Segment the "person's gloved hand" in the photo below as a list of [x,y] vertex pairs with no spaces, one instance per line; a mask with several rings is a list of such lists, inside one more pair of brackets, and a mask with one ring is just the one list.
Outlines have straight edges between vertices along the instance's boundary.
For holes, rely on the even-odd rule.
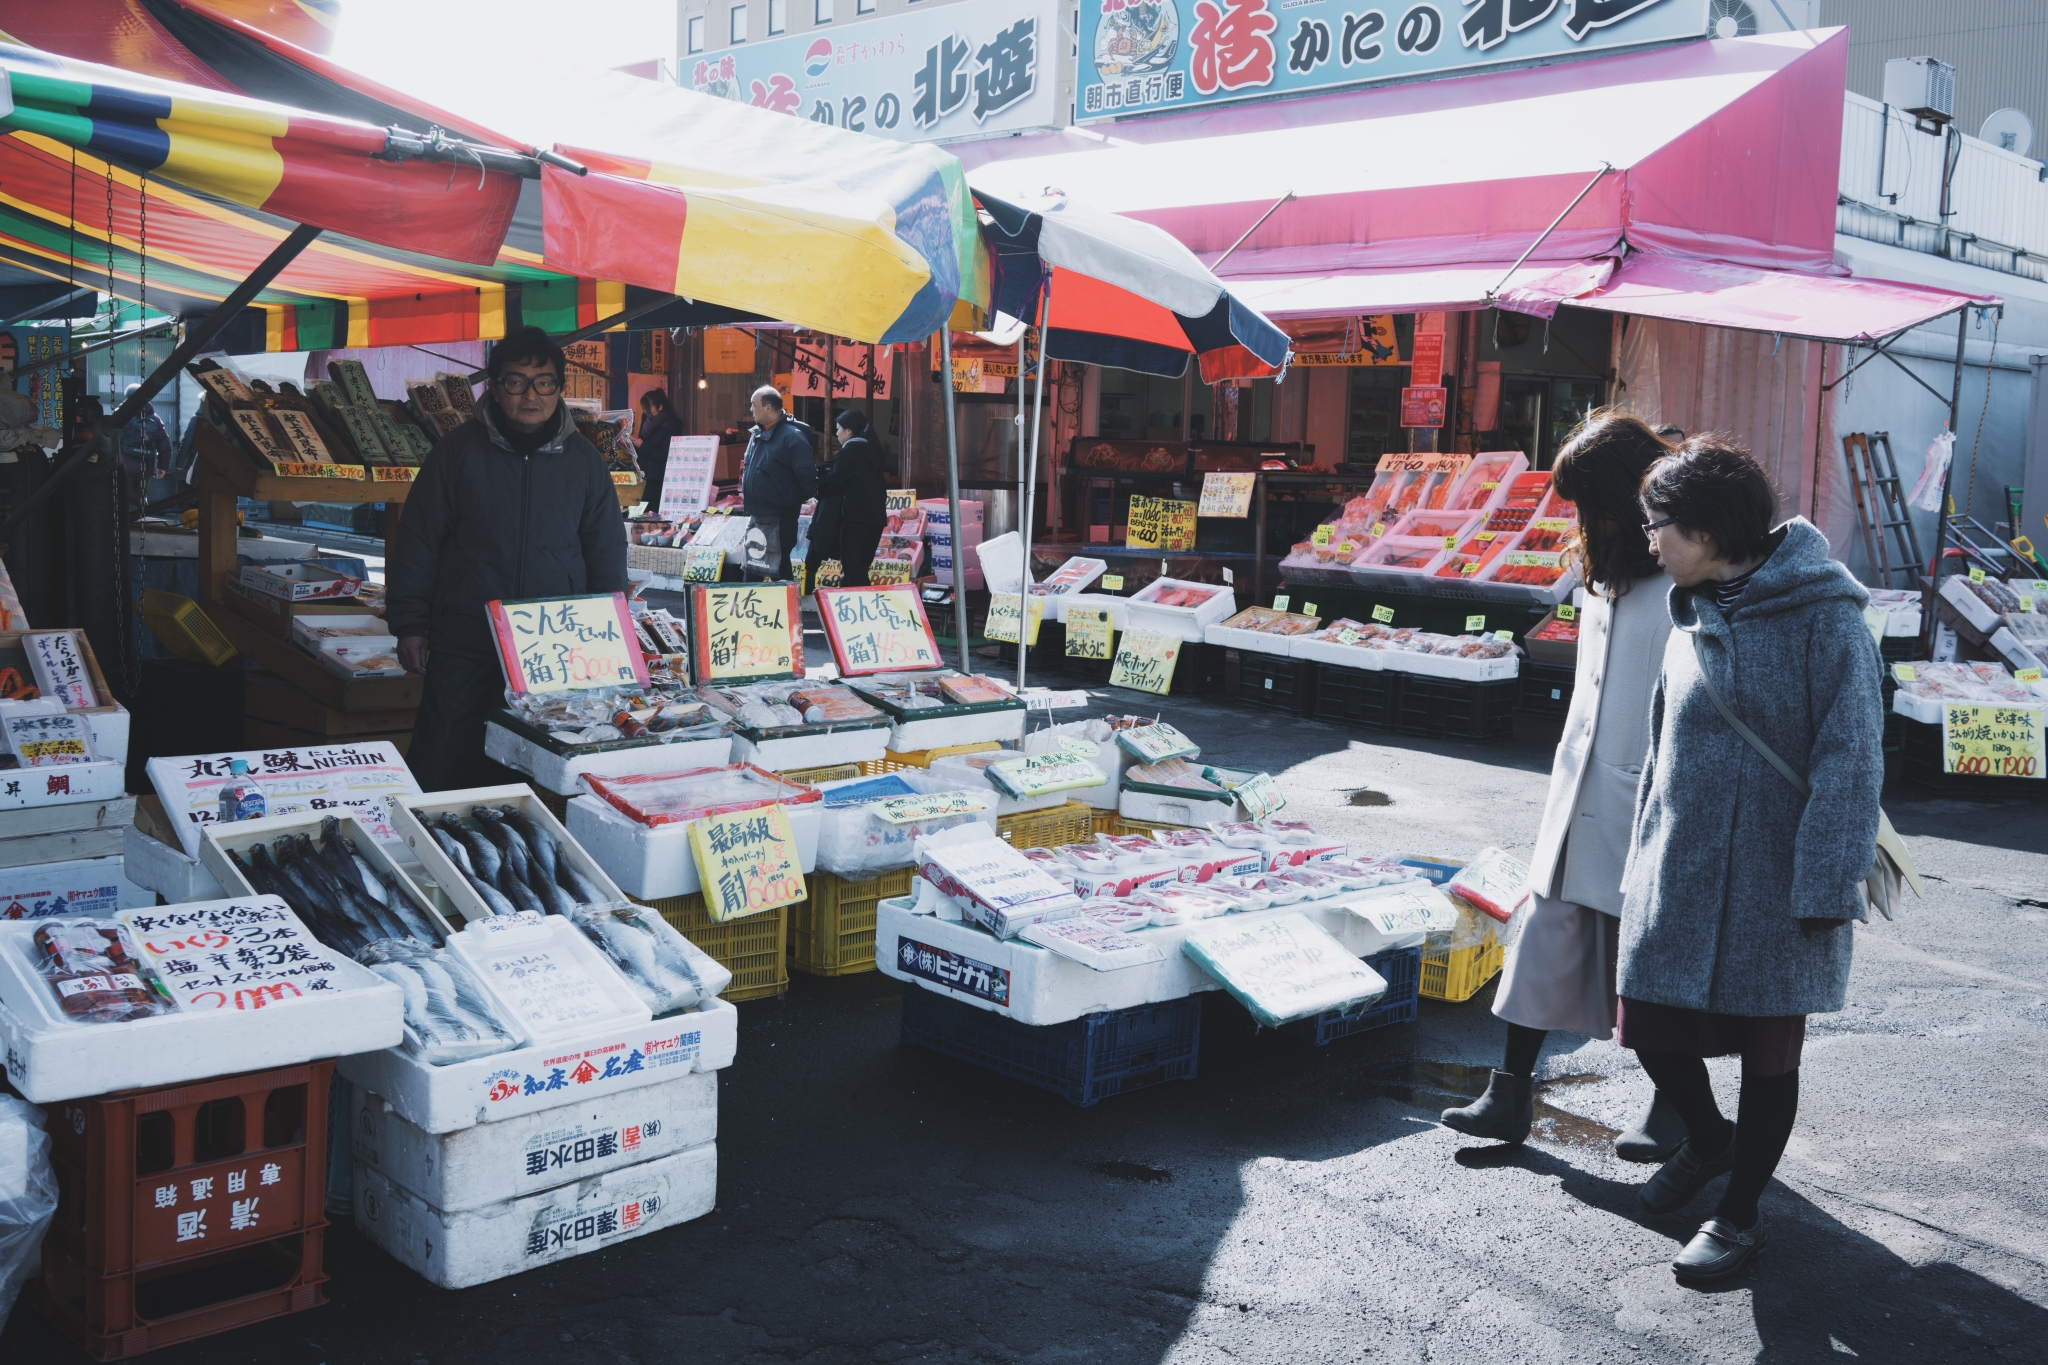
[[[1808,939],[1812,939],[1843,926],[1849,921],[1845,918],[1833,918],[1831,919],[1801,919],[1799,923],[1802,934]],[[403,659],[403,642],[401,642],[401,659]]]
[[423,676],[426,670],[428,654],[428,638],[421,636],[408,636],[399,639],[397,649],[398,658],[402,667],[409,673]]

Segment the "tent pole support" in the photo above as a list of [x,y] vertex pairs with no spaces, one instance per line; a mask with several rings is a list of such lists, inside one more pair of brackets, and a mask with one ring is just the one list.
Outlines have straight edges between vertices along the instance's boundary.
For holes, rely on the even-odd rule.
[[[1020,530],[1022,569],[1020,580],[1020,636],[1018,650],[1018,686],[1020,694],[1025,687],[1026,664],[1026,640],[1029,634],[1028,615],[1031,543],[1035,509],[1036,471],[1039,453],[1042,403],[1048,359],[1046,353],[1046,328],[1049,317],[1049,289],[1041,294],[1036,387],[1032,405],[1029,464],[1025,477]],[[1019,387],[1021,412],[1023,373],[1020,367]],[[1024,341],[1020,336],[1020,358]]]
[[[1936,538],[1930,570],[1929,587],[1938,593],[1947,537],[1952,518],[1950,490],[1955,462],[1952,452],[1942,483],[1941,500],[1937,510]],[[1966,307],[1958,310],[1957,348],[1953,367],[1952,388],[1948,406],[1948,432],[1956,436],[1967,335],[1968,311]],[[1925,624],[1927,656],[1933,657],[1933,645],[1939,626],[1934,614],[1929,613]]]
[[968,630],[964,578],[964,551],[961,521],[957,435],[950,335],[951,317],[943,322],[941,332],[943,403],[946,434],[950,548],[952,552],[953,607],[959,672],[969,674]]

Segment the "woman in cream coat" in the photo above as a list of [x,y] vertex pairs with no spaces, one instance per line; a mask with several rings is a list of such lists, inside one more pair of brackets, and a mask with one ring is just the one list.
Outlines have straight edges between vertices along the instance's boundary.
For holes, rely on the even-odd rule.
[[[1650,704],[1672,625],[1666,602],[1670,586],[1649,549],[1638,493],[1645,472],[1671,448],[1637,417],[1610,410],[1591,415],[1556,458],[1553,476],[1558,493],[1576,503],[1580,521],[1574,549],[1587,590],[1582,608],[1573,698],[1555,760],[1529,877],[1534,896],[1508,957],[1493,1011],[1509,1023],[1505,1057],[1479,1101],[1442,1113],[1443,1124],[1467,1135],[1517,1143],[1526,1139],[1533,1118],[1533,1071],[1547,1031],[1557,1028],[1606,1040],[1614,1032],[1619,914],[1638,783],[1649,739]],[[1616,1147],[1625,1160],[1660,1161],[1684,1139],[1683,1122],[1660,1101]]]

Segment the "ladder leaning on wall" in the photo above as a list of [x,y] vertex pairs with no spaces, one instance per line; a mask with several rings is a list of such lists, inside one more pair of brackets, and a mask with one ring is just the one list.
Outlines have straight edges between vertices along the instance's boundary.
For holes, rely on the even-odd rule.
[[1919,586],[1924,566],[1887,432],[1847,433],[1842,439],[1866,554],[1882,588]]

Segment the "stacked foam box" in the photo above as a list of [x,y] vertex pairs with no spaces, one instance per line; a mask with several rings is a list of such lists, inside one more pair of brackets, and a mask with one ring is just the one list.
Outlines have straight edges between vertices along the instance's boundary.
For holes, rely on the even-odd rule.
[[945,499],[920,500],[918,506],[925,513],[932,576],[941,584],[951,584],[953,580],[953,564],[956,551],[963,555],[962,566],[963,582],[969,591],[982,591],[985,584],[978,555],[969,553],[983,541],[983,508],[979,501],[962,499],[960,503],[961,524],[957,536],[950,520],[950,507]]

